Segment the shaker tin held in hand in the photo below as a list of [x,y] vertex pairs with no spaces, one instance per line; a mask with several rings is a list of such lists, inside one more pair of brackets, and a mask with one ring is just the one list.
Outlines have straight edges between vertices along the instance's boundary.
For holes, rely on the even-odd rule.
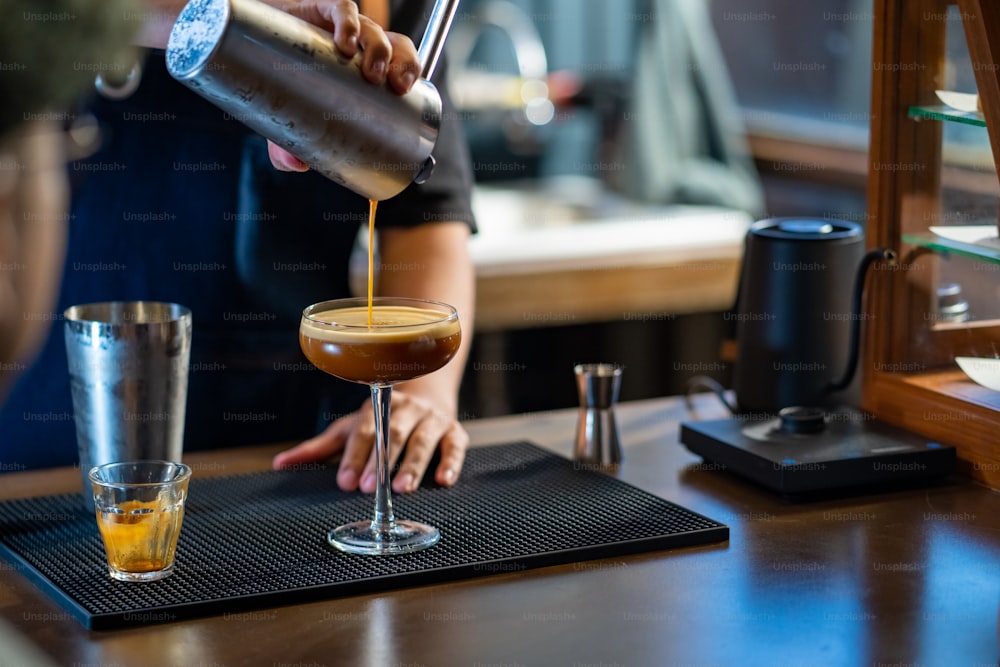
[[257,0],[191,0],[182,10],[171,31],[166,52],[167,69],[176,80],[333,181],[369,199],[378,201],[392,198],[414,182],[425,182],[434,167],[432,152],[437,141],[442,113],[441,97],[431,79],[459,0],[437,0],[418,50],[422,75],[405,95],[399,95],[384,85],[378,87],[365,79],[359,66],[360,56],[348,60],[337,50],[330,32]]

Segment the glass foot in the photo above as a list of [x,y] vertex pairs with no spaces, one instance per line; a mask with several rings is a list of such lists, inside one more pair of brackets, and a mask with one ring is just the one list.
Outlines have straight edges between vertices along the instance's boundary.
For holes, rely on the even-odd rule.
[[111,578],[121,581],[133,582],[150,581],[156,581],[167,577],[171,575],[173,571],[173,563],[165,568],[158,570],[143,572],[128,572],[116,569],[109,566],[108,571]]
[[372,521],[358,521],[338,527],[328,533],[328,541],[335,547],[343,551],[351,553],[375,555],[389,555],[413,552],[432,546],[438,542],[440,535],[438,529],[415,521],[398,520],[388,529],[376,529]]

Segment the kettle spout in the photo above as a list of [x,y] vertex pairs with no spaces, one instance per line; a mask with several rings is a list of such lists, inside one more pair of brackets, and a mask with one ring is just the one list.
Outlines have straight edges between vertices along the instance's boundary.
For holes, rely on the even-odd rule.
[[882,248],[876,248],[865,254],[859,266],[855,279],[852,306],[852,314],[851,327],[847,366],[843,375],[840,379],[827,385],[826,392],[830,393],[846,389],[852,382],[855,375],[860,349],[861,326],[864,289],[868,272],[870,268],[875,262],[884,261],[890,264],[895,264],[897,255],[894,250]]

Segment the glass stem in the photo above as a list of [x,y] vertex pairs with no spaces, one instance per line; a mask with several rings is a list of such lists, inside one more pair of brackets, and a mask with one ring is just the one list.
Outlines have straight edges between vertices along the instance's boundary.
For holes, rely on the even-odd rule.
[[389,426],[391,391],[391,385],[372,384],[371,389],[371,395],[375,416],[376,482],[374,515],[372,524],[373,532],[384,533],[392,529],[395,523],[392,507],[390,482],[389,443],[390,431]]

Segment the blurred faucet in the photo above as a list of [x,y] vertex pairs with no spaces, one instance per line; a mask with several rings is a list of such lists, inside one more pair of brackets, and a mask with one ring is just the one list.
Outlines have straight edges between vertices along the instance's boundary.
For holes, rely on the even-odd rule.
[[[510,0],[488,0],[465,15],[453,27],[446,47],[451,64],[448,83],[451,96],[462,115],[471,149],[488,160],[511,161],[524,167],[512,177],[529,178],[543,173],[541,165],[554,132],[555,120],[570,116],[571,110],[582,109],[590,113],[596,125],[594,158],[599,162],[610,162],[617,152],[629,88],[629,78],[621,73],[583,73],[569,69],[550,71],[545,47],[532,17]],[[474,51],[486,34],[494,30],[501,33],[513,49],[516,71],[502,72],[494,54],[488,54],[491,60],[481,64],[473,61]],[[505,180],[511,178],[510,173],[477,173],[477,180]]]
[[[514,144],[533,142],[535,129],[549,124],[555,116],[555,107],[549,96],[547,55],[541,38],[530,16],[515,4],[506,0],[490,0],[470,14],[468,20],[456,24],[452,30],[447,47],[453,70],[449,78],[450,91],[458,109],[462,111],[502,111],[507,116],[502,124],[508,141]],[[517,67],[517,74],[506,74],[475,67],[471,62],[472,51],[489,28],[499,29],[506,37],[512,46]]]

